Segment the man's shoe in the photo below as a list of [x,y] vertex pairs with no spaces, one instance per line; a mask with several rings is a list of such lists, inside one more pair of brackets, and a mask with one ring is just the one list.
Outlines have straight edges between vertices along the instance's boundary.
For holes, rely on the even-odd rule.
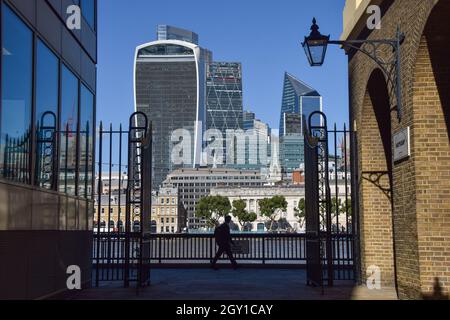
[[239,265],[238,264],[234,264],[236,265],[233,265],[233,269],[235,270],[239,269]]
[[215,265],[211,265],[211,268],[216,271],[220,269]]

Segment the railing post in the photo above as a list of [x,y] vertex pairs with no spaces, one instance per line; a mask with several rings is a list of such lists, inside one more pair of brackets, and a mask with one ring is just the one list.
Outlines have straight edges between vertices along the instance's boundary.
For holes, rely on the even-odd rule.
[[263,236],[262,239],[262,243],[263,259],[263,265],[267,264],[266,263],[265,258],[265,236]]
[[214,247],[213,237],[210,237],[210,263],[214,262],[213,261],[214,250],[212,249],[214,248],[213,245]]
[[158,258],[159,264],[162,264],[162,238],[160,235],[159,239],[158,243],[159,242],[158,254]]

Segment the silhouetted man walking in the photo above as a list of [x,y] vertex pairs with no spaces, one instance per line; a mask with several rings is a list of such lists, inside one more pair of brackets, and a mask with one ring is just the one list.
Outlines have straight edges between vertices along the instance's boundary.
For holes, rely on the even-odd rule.
[[217,266],[216,264],[218,260],[222,255],[223,253],[227,254],[235,270],[237,267],[237,263],[233,257],[231,249],[231,244],[235,245],[232,240],[231,235],[229,224],[230,224],[232,220],[230,216],[225,217],[225,223],[216,228],[214,233],[216,242],[219,248],[213,261],[212,267],[217,270]]

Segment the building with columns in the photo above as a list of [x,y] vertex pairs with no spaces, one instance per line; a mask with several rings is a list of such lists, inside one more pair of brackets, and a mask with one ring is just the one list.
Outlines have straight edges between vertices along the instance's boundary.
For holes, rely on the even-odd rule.
[[[450,68],[447,60],[450,55],[450,30],[448,22],[450,15],[450,0],[347,0],[344,12],[344,30],[340,40],[357,40],[394,38],[398,28],[406,35],[401,47],[401,78],[402,116],[399,121],[397,110],[393,108],[391,89],[386,76],[375,62],[362,53],[348,49],[350,97],[350,122],[358,142],[357,185],[359,189],[359,222],[361,261],[360,280],[365,283],[367,267],[374,265],[380,267],[382,283],[386,287],[395,287],[400,298],[420,299],[435,292],[440,287],[443,295],[448,295],[450,288],[450,97]],[[368,30],[367,23],[373,12],[367,9],[370,5],[377,5],[381,10],[381,29]],[[379,51],[379,57],[386,60],[392,56],[392,50],[385,47]],[[401,140],[409,146],[400,158],[402,145]]]
[[[210,196],[223,196],[228,198],[231,204],[236,200],[244,200],[247,205],[246,210],[257,214],[257,220],[253,222],[251,230],[261,232],[268,231],[264,224],[269,220],[262,216],[260,210],[259,203],[262,199],[271,198],[275,196],[284,196],[288,204],[287,211],[278,213],[277,220],[282,219],[286,219],[288,226],[285,231],[298,232],[300,233],[305,231],[305,221],[298,218],[295,210],[298,206],[300,200],[305,198],[305,188],[304,184],[297,184],[299,185],[283,186],[242,187],[229,187],[219,186],[211,189]],[[346,192],[346,187],[344,181],[338,181],[337,188],[335,188],[336,184],[332,181],[333,188],[330,189],[331,198],[336,198],[336,189],[338,196],[342,203],[345,201],[346,194],[349,198],[350,196],[348,187]],[[341,223],[339,229],[348,227]],[[336,223],[336,217],[333,217],[333,223]],[[343,218],[339,221],[344,222]],[[236,219],[234,218],[235,222],[237,223]]]

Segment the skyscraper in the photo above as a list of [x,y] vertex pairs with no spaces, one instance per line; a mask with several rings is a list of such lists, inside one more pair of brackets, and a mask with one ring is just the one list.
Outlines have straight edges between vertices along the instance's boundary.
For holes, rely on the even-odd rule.
[[153,125],[153,171],[152,188],[156,190],[170,172],[178,168],[187,167],[194,167],[200,164],[202,140],[206,117],[206,67],[211,56],[210,52],[191,42],[176,40],[159,40],[138,46],[136,50],[134,75],[135,97],[135,110],[144,112]]
[[244,111],[243,116],[243,129],[246,130],[253,129],[254,127],[254,122],[256,118],[256,116],[254,112],[248,111]]
[[167,25],[158,25],[157,28],[157,39],[160,40],[176,40],[188,42],[198,45],[199,41],[199,39],[198,34],[195,33],[191,31],[171,26]]
[[[286,72],[284,80],[283,96],[280,119],[280,161],[283,173],[288,177],[295,170],[299,168],[304,162],[304,150],[303,127],[304,121],[308,122],[309,117],[313,112],[322,110],[322,98],[317,91],[292,75]],[[320,118],[315,116],[312,120],[312,125],[320,125]]]
[[232,62],[213,62],[208,65],[207,80],[207,129],[215,129],[221,132],[223,139],[224,152],[223,153],[224,164],[227,159],[227,144],[226,140],[227,134],[227,130],[243,130],[243,110],[242,87],[242,68],[240,63]]
[[[283,96],[280,119],[280,138],[286,135],[285,124],[285,113],[297,114],[307,121],[311,113],[322,110],[322,96],[314,89],[292,75],[286,72],[284,80]],[[301,131],[303,134],[303,122],[301,119]],[[316,123],[314,124],[320,125],[320,123]]]

